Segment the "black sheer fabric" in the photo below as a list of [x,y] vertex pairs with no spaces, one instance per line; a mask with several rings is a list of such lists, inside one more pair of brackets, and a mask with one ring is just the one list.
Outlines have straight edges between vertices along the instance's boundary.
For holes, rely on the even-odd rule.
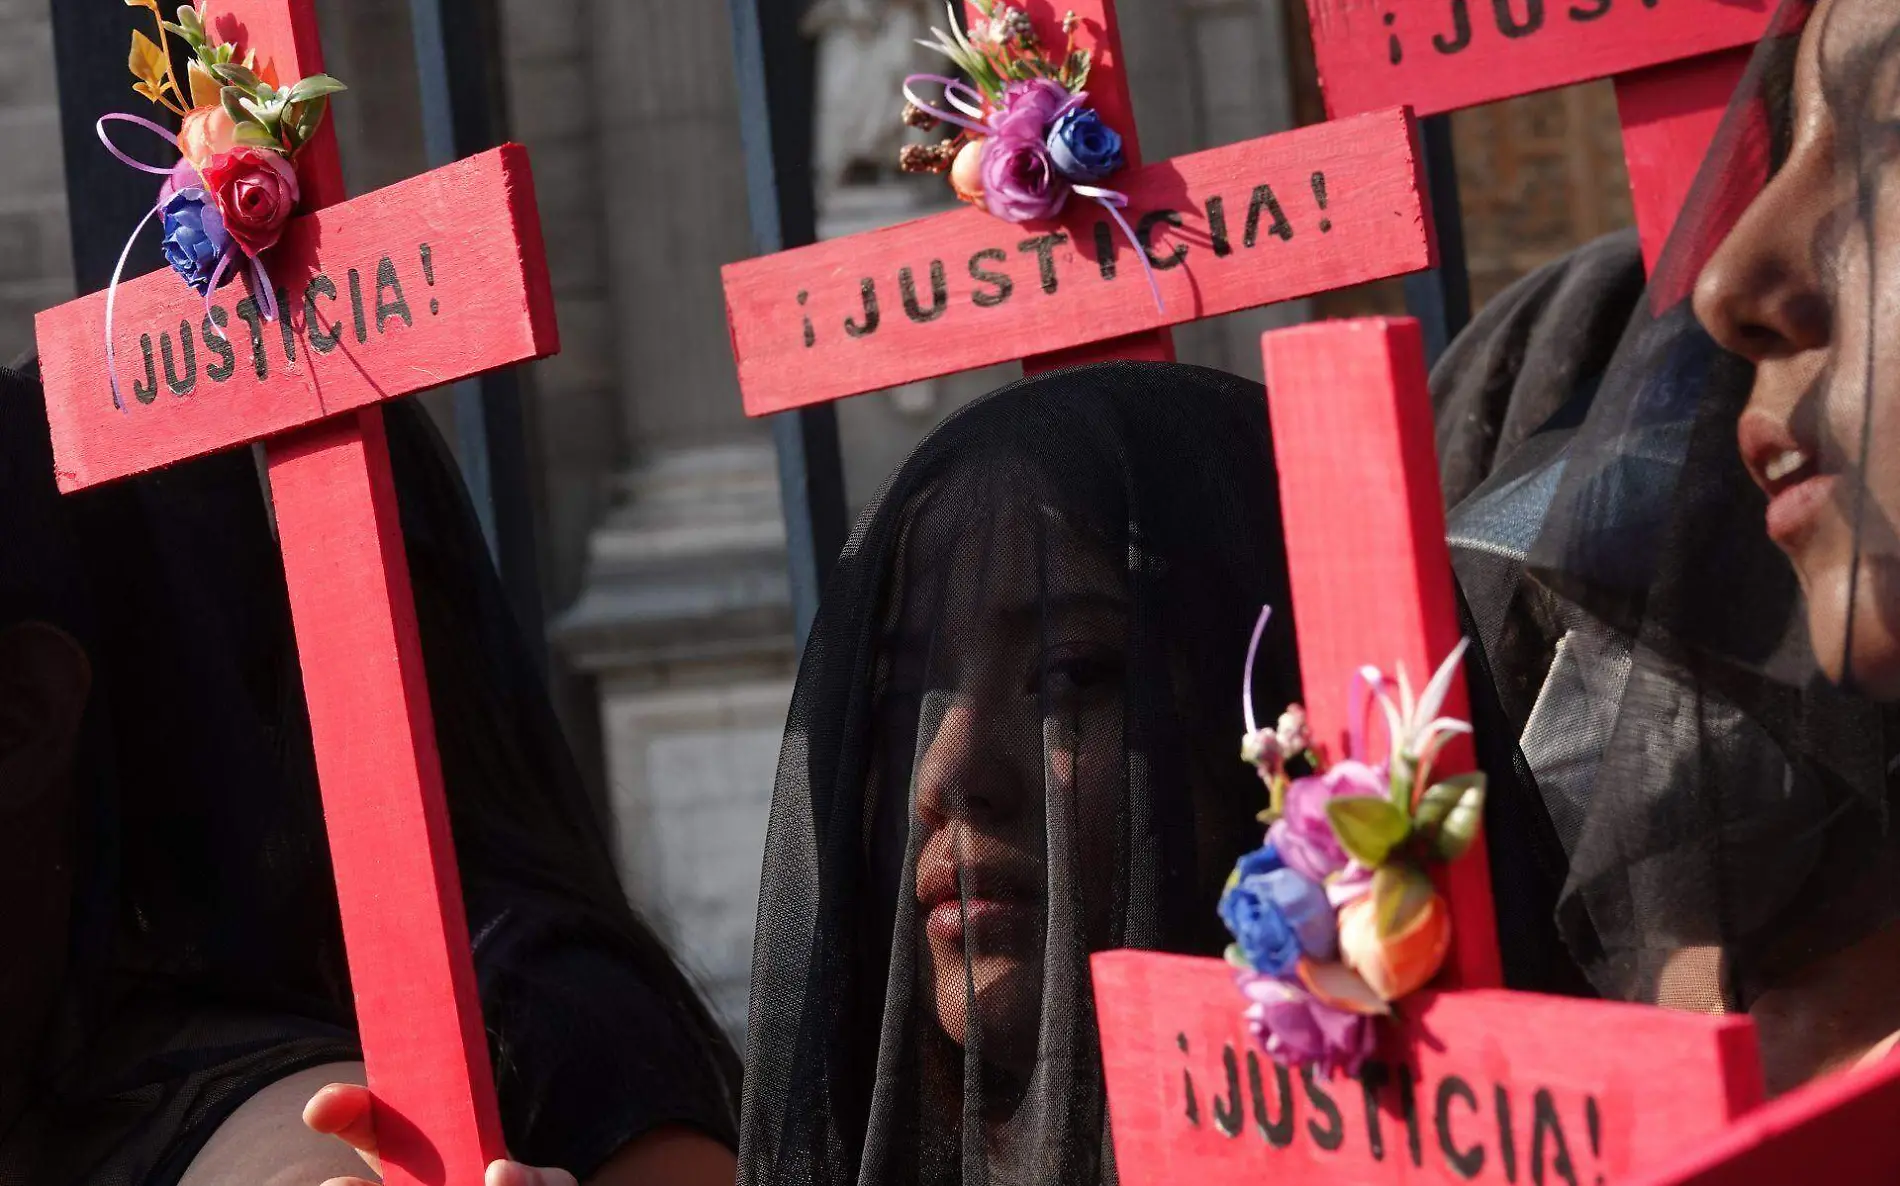
[[1562,855],[1558,919],[1571,953],[1604,995],[1706,1009],[1750,1010],[1761,1023],[1771,1086],[1783,1088],[1850,1058],[1900,1026],[1900,1008],[1872,1003],[1894,964],[1887,938],[1900,911],[1900,831],[1893,820],[1895,560],[1900,557],[1885,509],[1891,284],[1880,277],[1898,199],[1889,189],[1900,69],[1900,16],[1879,0],[1789,0],[1760,48],[1655,275],[1601,381],[1551,393],[1567,402],[1451,513],[1453,553],[1501,710]]
[[1260,703],[1295,701],[1297,669],[1264,393],[1257,384],[1186,366],[1112,364],[1057,372],[1020,382],[956,414],[921,445],[861,518],[831,583],[800,673],[775,790],[755,953],[741,1159],[744,1184],[1085,1183],[1114,1180],[1087,955],[1125,947],[1218,955],[1226,939],[1213,907],[1235,856],[1259,844],[1263,788],[1237,756],[1242,663],[1253,618],[1264,603],[1281,610],[1261,653]]
[[[74,916],[64,990],[39,1047],[29,1108],[0,1131],[0,1184],[140,1186],[176,1182],[218,1124],[261,1087],[303,1068],[357,1058],[349,989],[281,567],[252,456],[242,452],[81,495],[56,498],[37,382],[9,374],[0,381],[0,516],[0,621],[52,620],[83,641],[97,675],[77,781]],[[447,450],[417,407],[389,406],[388,429],[506,1137],[515,1157],[587,1175],[627,1141],[662,1125],[686,1125],[736,1147],[737,1059],[685,978],[623,901],[606,844],[506,605]]]

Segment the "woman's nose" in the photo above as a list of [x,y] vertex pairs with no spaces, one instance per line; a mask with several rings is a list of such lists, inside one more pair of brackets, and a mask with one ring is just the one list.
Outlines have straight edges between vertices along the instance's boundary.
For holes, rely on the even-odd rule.
[[929,822],[940,824],[946,821],[984,822],[1006,817],[1015,811],[1023,795],[1022,774],[1010,753],[991,714],[1004,711],[1003,706],[992,706],[986,711],[983,702],[961,693],[941,692],[926,696],[919,735],[927,738],[917,759],[914,782],[918,812]]
[[1822,250],[1818,235],[1824,219],[1825,195],[1803,192],[1795,177],[1778,177],[1747,210],[1704,269],[1694,293],[1694,313],[1719,346],[1757,365],[1825,347],[1831,336],[1831,303],[1821,284],[1815,256]]

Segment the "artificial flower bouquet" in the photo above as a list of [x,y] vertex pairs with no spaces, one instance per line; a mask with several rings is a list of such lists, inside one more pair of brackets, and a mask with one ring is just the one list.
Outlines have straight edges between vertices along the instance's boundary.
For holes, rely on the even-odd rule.
[[[1123,136],[1089,105],[1086,86],[1092,67],[1092,53],[1075,45],[1079,19],[1069,11],[1061,26],[1068,43],[1057,53],[1045,45],[1025,11],[995,0],[973,0],[978,15],[967,32],[959,28],[955,11],[948,11],[948,31],[932,28],[934,40],[919,43],[949,59],[962,77],[921,74],[906,79],[904,123],[930,133],[948,125],[955,133],[933,145],[906,145],[898,161],[904,172],[944,174],[957,197],[1011,223],[1027,223],[1057,218],[1074,196],[1094,201],[1115,220],[1143,263],[1158,305],[1162,302],[1150,260],[1123,213],[1128,197],[1102,184],[1127,167]],[[918,86],[942,87],[941,107],[918,94]]]
[[[1435,780],[1433,764],[1451,737],[1471,732],[1468,722],[1438,716],[1466,647],[1461,643],[1415,699],[1402,667],[1395,682],[1368,667],[1354,677],[1356,723],[1345,760],[1328,763],[1314,746],[1303,710],[1293,705],[1271,729],[1255,728],[1250,706],[1242,757],[1255,766],[1270,793],[1264,846],[1240,859],[1219,902],[1219,913],[1235,940],[1226,953],[1244,997],[1249,1030],[1264,1052],[1284,1066],[1313,1064],[1354,1074],[1376,1046],[1375,1022],[1397,1001],[1425,986],[1444,965],[1453,933],[1449,909],[1428,875],[1428,866],[1460,859],[1476,841],[1483,813],[1485,777],[1477,773]],[[1371,763],[1365,736],[1375,701],[1391,741],[1384,761]]]
[[[258,73],[254,52],[240,59],[236,48],[208,30],[195,4],[178,7],[175,21],[158,20],[158,41],[135,30],[129,62],[137,93],[178,117],[182,124],[174,140],[182,159],[165,173],[156,212],[163,218],[165,257],[186,283],[205,295],[229,277],[232,263],[241,256],[253,262],[277,243],[301,196],[292,158],[314,137],[325,115],[330,96],[346,88],[328,75],[317,75],[280,87]],[[190,53],[186,86],[179,85],[169,37],[176,36]],[[158,0],[125,0],[129,7],[143,7],[159,17]],[[260,290],[260,303],[270,300],[268,283]],[[165,130],[148,121],[133,120],[165,135]]]

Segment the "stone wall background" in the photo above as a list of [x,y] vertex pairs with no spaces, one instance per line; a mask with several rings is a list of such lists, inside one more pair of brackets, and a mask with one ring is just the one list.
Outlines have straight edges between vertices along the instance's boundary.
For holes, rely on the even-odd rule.
[[[501,0],[513,135],[532,148],[565,351],[535,368],[529,386],[546,599],[553,614],[557,698],[614,829],[630,893],[674,942],[735,1032],[742,1024],[764,822],[793,670],[774,464],[765,427],[743,419],[725,333],[718,266],[750,254],[726,5],[714,0]],[[1535,265],[1630,219],[1612,97],[1596,85],[1463,113],[1454,120],[1475,294],[1480,301]],[[1301,5],[1280,0],[1120,0],[1126,49],[1146,157],[1153,160],[1321,119]],[[0,359],[30,348],[32,313],[73,295],[46,4],[109,0],[0,0],[11,35],[0,49]],[[331,70],[357,87],[335,107],[351,189],[360,193],[423,170],[424,158],[405,0],[319,0]],[[860,505],[931,424],[1004,376],[995,371],[852,401],[840,411],[851,500]],[[1258,376],[1260,331],[1309,316],[1402,311],[1395,283],[1185,328],[1177,334],[1182,359]],[[942,197],[899,189],[852,195],[827,209],[827,229],[837,234],[899,219]]]

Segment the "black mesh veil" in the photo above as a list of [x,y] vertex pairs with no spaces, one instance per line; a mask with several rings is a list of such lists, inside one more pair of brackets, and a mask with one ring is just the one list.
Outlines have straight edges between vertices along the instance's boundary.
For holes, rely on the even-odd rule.
[[[774,794],[755,957],[742,1137],[742,1183],[1083,1183],[1113,1179],[1087,954],[1119,946],[1217,954],[1225,940],[1212,906],[1235,856],[1259,843],[1262,787],[1236,756],[1242,659],[1259,606],[1289,607],[1276,482],[1260,385],[1186,366],[1111,364],[1032,377],[965,409],[929,436],[860,519],[827,593],[798,681]],[[1262,650],[1261,703],[1294,700],[1297,664],[1285,611]]]
[[1705,1009],[1750,1010],[1761,1024],[1771,1086],[1784,1087],[1855,1056],[1900,1027],[1900,1006],[1875,1005],[1873,989],[1900,961],[1889,926],[1900,917],[1900,828],[1893,816],[1894,698],[1900,695],[1900,546],[1886,458],[1900,430],[1890,411],[1897,285],[1883,270],[1900,223],[1900,192],[1890,187],[1900,116],[1900,13],[1880,0],[1788,0],[1756,55],[1643,300],[1599,386],[1580,391],[1450,515],[1455,560],[1496,694],[1568,863],[1556,914],[1573,956],[1604,995]]

